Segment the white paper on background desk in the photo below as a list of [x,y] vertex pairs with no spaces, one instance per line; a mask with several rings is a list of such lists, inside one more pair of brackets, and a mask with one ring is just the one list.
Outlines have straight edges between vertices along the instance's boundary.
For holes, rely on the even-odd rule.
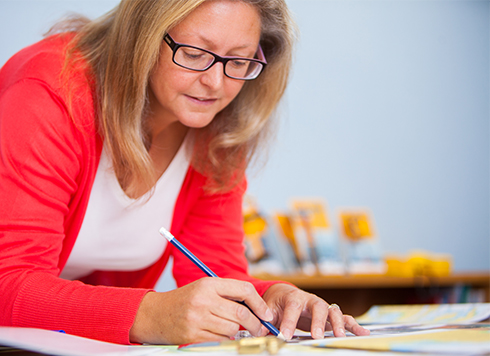
[[[431,329],[440,328],[445,326],[448,324],[375,324],[371,325],[365,325],[364,327],[369,330],[371,336],[378,335],[387,335],[419,331]],[[311,333],[296,329],[292,340],[287,342],[296,343],[309,340],[313,340]],[[333,332],[331,331],[327,331],[323,334],[325,338],[334,337]],[[356,336],[350,332],[346,330],[346,336],[349,337]]]
[[7,327],[0,327],[0,345],[53,355],[60,356],[85,356],[89,355],[104,356],[126,355],[131,356],[140,356],[164,354],[166,349],[156,347],[144,346],[131,346],[115,344],[76,336],[58,332],[41,329],[31,328]]
[[459,303],[457,304],[437,304],[415,305],[389,305],[373,306],[364,314],[356,318],[357,322],[361,324],[385,324],[412,325],[413,324],[452,324],[475,323],[486,319],[490,317],[490,303]]
[[490,354],[490,328],[482,326],[481,328],[469,328],[458,329],[454,328],[446,329],[436,329],[389,335],[363,336],[355,338],[329,338],[321,340],[302,341],[302,345],[309,345],[324,348],[357,349],[361,350],[382,352],[386,351],[410,353],[415,352],[422,353],[452,355],[486,355]]
[[[380,335],[388,335],[427,330],[440,328],[446,325],[457,324],[471,324],[490,318],[490,303],[459,303],[457,304],[397,305],[390,305],[372,306],[365,314],[355,319],[363,326],[371,331],[371,336]],[[311,333],[296,330],[292,342],[298,342],[311,340]],[[332,331],[326,331],[324,337],[333,337]],[[346,336],[353,336],[353,334],[347,331]]]

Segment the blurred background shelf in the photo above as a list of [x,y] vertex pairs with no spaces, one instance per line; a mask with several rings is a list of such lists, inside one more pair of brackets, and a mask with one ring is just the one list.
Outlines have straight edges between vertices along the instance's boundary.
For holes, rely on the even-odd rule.
[[336,303],[340,305],[344,313],[359,316],[365,312],[373,305],[396,304],[415,304],[477,302],[490,302],[490,271],[477,271],[475,272],[455,273],[448,276],[438,277],[399,277],[380,275],[359,275],[331,276],[317,275],[313,276],[301,275],[274,275],[262,274],[254,276],[266,280],[281,280],[289,282],[305,290],[318,295],[330,303]]

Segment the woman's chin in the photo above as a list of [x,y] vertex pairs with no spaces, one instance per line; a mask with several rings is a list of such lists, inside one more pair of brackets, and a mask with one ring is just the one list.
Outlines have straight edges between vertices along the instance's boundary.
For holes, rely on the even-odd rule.
[[185,126],[189,128],[193,128],[197,129],[205,127],[211,123],[214,117],[214,115],[211,117],[194,117],[181,119],[180,122]]

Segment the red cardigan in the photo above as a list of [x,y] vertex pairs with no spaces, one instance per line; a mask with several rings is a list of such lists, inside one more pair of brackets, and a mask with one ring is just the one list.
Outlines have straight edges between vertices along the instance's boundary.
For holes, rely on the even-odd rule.
[[[180,253],[170,247],[155,264],[143,270],[131,272],[96,272],[81,281],[67,281],[58,277],[65,264],[77,237],[86,209],[101,152],[102,142],[96,128],[92,92],[85,82],[81,70],[69,83],[74,91],[72,97],[72,119],[68,114],[66,83],[59,77],[64,61],[64,49],[70,37],[55,36],[39,42],[21,51],[9,60],[0,71],[0,325],[45,328],[117,343],[129,343],[129,332],[143,296],[155,285],[167,262],[169,255],[173,255],[174,261],[173,273],[179,287],[205,276],[202,272]],[[202,188],[206,178],[190,167],[175,205],[171,232],[221,277],[251,281],[261,295],[273,282],[258,281],[247,274],[247,262],[244,256],[241,207],[246,181],[228,193],[216,195],[205,194]]]

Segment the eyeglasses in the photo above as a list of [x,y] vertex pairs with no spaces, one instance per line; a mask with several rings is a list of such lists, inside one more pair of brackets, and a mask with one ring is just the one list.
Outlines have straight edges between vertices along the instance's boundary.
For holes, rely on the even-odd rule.
[[233,57],[229,56],[222,57],[210,51],[186,44],[177,43],[171,38],[169,34],[165,34],[164,39],[173,52],[172,60],[176,64],[184,68],[196,71],[205,71],[210,68],[216,63],[219,62],[223,64],[224,74],[228,77],[241,80],[252,80],[257,78],[264,68],[267,63],[260,44],[257,53],[258,59],[252,58]]

